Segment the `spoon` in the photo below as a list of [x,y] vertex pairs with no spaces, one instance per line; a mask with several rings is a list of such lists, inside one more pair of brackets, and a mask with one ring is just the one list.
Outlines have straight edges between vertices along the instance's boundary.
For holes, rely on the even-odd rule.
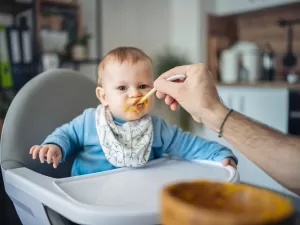
[[[153,94],[155,93],[156,89],[154,88],[150,91],[137,102],[136,105],[137,105],[141,104]],[[183,74],[177,74],[179,75],[174,75],[166,79],[169,81],[183,80],[187,77]]]

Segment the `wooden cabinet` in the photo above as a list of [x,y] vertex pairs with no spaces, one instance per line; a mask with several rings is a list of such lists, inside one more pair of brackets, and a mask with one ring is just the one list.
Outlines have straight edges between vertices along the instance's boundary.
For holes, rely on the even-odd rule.
[[221,0],[215,0],[215,6],[212,13],[219,15],[227,15],[241,13],[255,10],[259,10],[276,6],[299,2],[299,0],[225,0],[227,1]]

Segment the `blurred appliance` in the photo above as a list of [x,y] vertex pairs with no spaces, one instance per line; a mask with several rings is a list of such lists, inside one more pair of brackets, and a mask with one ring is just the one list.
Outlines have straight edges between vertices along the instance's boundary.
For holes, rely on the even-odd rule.
[[208,66],[215,80],[219,80],[220,76],[220,57],[223,50],[226,49],[230,46],[230,40],[228,37],[222,36],[210,36],[208,40]]
[[275,73],[276,73],[275,69],[276,63],[276,59],[274,51],[270,43],[266,43],[264,46],[263,63],[263,80],[269,81],[273,81],[275,78]]
[[230,49],[226,49],[221,53],[220,62],[220,78],[223,83],[234,83],[238,82],[239,77],[238,58],[238,53]]
[[293,30],[292,26],[300,23],[300,17],[299,19],[291,20],[281,20],[278,22],[281,27],[287,27],[287,32],[288,30],[287,37],[287,51],[283,58],[284,74],[284,76],[286,79],[290,79],[288,77],[290,73],[292,73],[293,68],[296,66],[297,62],[297,58],[292,49],[293,43]]
[[240,81],[247,82],[253,82],[257,81],[261,78],[263,70],[263,64],[262,66],[263,58],[263,50],[254,43],[250,42],[237,42],[236,44],[222,52],[220,61],[220,65],[221,81],[225,83],[231,83]]

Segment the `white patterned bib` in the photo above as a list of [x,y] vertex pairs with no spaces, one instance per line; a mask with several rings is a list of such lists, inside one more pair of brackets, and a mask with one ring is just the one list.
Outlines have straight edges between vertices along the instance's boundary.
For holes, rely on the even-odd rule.
[[117,125],[114,121],[110,110],[102,105],[99,105],[96,110],[96,127],[100,143],[103,150],[107,159],[110,163],[116,167],[140,167],[146,164],[149,159],[150,154],[152,145],[153,137],[153,128],[151,116],[147,115],[138,120],[125,122],[123,125]]

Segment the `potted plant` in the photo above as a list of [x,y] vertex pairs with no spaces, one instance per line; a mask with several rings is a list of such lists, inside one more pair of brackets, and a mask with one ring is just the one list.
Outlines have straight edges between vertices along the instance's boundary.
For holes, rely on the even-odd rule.
[[72,45],[72,59],[74,60],[78,60],[78,61],[87,59],[88,51],[88,42],[91,37],[91,35],[90,34],[86,32],[86,29],[84,33],[84,34],[77,39]]

